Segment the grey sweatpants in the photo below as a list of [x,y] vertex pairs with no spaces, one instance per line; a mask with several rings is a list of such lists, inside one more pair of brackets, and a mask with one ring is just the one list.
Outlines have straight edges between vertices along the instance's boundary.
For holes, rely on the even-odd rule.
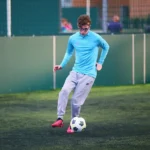
[[95,80],[95,78],[91,77],[90,76],[79,73],[73,71],[72,70],[66,79],[66,80],[59,94],[58,102],[57,111],[58,118],[62,118],[62,120],[66,110],[66,107],[68,102],[68,98],[71,91],[73,90],[73,93],[71,101],[71,109],[72,113],[71,117],[73,118],[74,117],[79,116],[81,108],[81,107],[84,103],[88,95]]

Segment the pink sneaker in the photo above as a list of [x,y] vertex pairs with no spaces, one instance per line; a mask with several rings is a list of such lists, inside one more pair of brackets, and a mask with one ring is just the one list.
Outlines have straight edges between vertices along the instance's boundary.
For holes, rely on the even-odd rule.
[[54,127],[63,127],[64,123],[63,125],[63,120],[62,119],[58,119],[51,125],[54,129]]
[[70,134],[74,133],[75,132],[71,129],[70,125],[67,130],[67,133]]

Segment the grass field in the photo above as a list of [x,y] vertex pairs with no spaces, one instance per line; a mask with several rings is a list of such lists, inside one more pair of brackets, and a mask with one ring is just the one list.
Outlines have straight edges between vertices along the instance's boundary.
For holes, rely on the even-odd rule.
[[0,150],[149,150],[150,148],[150,85],[137,85],[135,86],[99,87],[94,87],[91,92],[83,107],[82,106],[81,116],[85,118],[87,124],[87,128],[84,132],[68,135],[66,132],[70,119],[70,104],[69,102],[64,120],[65,126],[62,128],[51,128],[50,124],[56,119],[57,95],[58,97],[59,90],[53,91],[42,91],[26,93],[10,94],[0,94]]

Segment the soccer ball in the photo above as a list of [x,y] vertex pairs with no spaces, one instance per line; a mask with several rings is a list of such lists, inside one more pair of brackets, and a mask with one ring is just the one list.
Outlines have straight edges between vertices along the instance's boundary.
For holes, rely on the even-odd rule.
[[71,129],[75,132],[79,132],[83,131],[86,127],[86,123],[84,118],[80,117],[75,117],[71,120],[70,125]]

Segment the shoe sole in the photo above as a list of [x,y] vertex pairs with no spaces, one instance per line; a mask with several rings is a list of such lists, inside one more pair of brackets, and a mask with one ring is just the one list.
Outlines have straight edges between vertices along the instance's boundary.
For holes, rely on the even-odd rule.
[[74,132],[67,132],[67,134],[72,134],[76,132]]
[[51,125],[53,128],[59,127],[57,128],[61,128],[65,125],[62,124],[61,126]]

